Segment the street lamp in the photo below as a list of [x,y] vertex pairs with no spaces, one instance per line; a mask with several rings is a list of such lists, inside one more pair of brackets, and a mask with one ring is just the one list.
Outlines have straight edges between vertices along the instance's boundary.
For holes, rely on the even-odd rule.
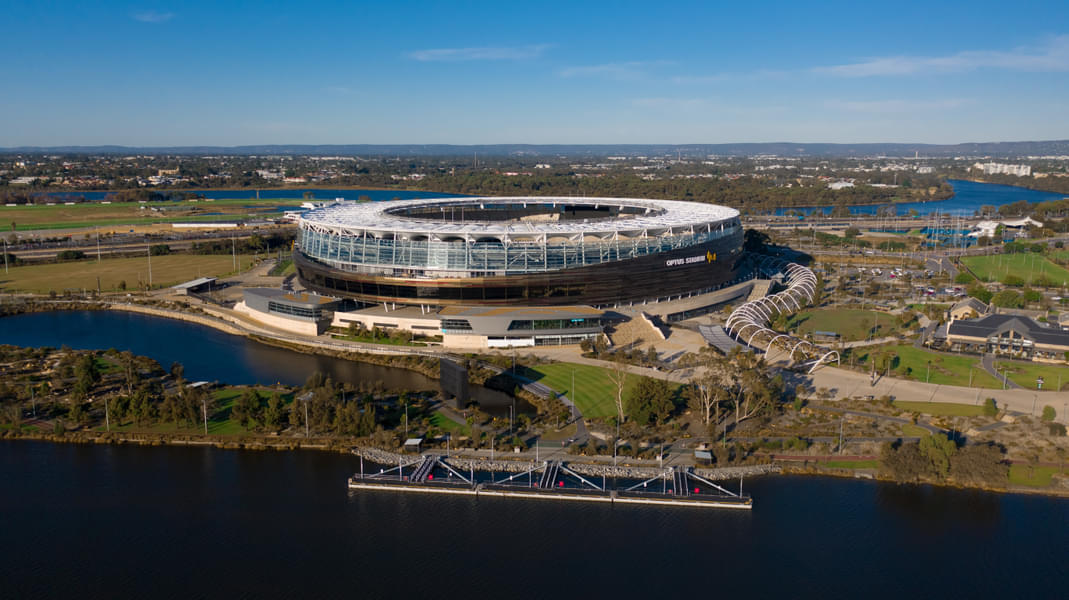
[[930,379],[930,368],[931,360],[928,360],[927,362],[926,379],[926,383],[929,383]]

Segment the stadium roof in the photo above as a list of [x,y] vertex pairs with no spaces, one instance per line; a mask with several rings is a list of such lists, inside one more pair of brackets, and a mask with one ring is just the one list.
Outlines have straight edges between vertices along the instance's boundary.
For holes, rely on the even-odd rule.
[[[718,205],[683,201],[614,198],[538,197],[474,197],[401,200],[386,202],[339,203],[304,213],[300,219],[303,225],[387,233],[397,233],[435,237],[518,236],[522,237],[591,235],[608,238],[620,233],[628,237],[702,231],[704,226],[709,226],[738,217],[738,210]],[[639,210],[641,214],[628,214],[616,218],[582,219],[559,221],[498,221],[454,220],[456,213],[451,210],[463,206],[482,208],[507,204],[527,206],[573,206],[578,204],[597,207],[618,206]],[[441,206],[443,217],[434,219],[396,214],[407,208],[431,208]]]

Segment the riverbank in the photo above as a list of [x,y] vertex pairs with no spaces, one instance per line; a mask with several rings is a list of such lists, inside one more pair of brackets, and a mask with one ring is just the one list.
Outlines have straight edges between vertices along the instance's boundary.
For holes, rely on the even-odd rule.
[[[347,349],[343,343],[317,339],[304,339],[291,335],[272,332],[265,328],[252,328],[251,324],[241,322],[236,315],[229,320],[220,315],[219,309],[207,309],[179,303],[157,301],[152,304],[145,304],[128,301],[114,301],[106,299],[90,300],[47,300],[34,298],[16,302],[0,302],[0,317],[42,312],[85,310],[109,310],[134,313],[193,323],[211,328],[224,333],[241,337],[272,346],[306,354],[333,357],[410,370],[436,380],[439,376],[437,363],[438,355],[429,351],[407,350],[396,347],[377,347],[361,345],[360,350]],[[434,359],[433,365],[419,359]]]
[[[0,440],[40,441],[58,444],[199,447],[209,447],[222,450],[285,451],[309,450],[344,455],[354,454],[376,464],[387,465],[414,461],[418,456],[358,445],[359,440],[324,437],[300,438],[252,435],[246,436],[208,436],[185,434],[79,431],[58,434],[39,431],[6,429],[0,431]],[[863,479],[912,487],[932,486],[950,489],[975,490],[1000,494],[1025,494],[1069,499],[1069,489],[1050,488],[1040,489],[1022,486],[997,486],[967,484],[951,481],[930,481],[900,482],[880,475],[877,469],[862,470],[820,466],[823,456],[814,458],[801,464],[796,461],[776,461],[736,464],[720,467],[693,467],[696,474],[712,481],[729,481],[745,478],[774,475]],[[618,478],[637,480],[659,477],[664,473],[664,468],[652,465],[623,462],[617,466],[575,455],[545,453],[546,459],[563,460],[574,471],[584,476]],[[500,452],[505,458],[490,459],[462,449],[450,451],[451,462],[461,468],[484,472],[523,473],[541,464],[532,459],[531,450],[519,455]]]

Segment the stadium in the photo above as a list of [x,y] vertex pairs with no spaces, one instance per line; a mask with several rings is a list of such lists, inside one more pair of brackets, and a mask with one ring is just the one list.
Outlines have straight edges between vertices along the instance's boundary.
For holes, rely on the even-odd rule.
[[311,290],[364,303],[436,307],[461,306],[609,306],[671,299],[718,289],[735,279],[742,252],[743,232],[737,210],[717,205],[665,200],[610,198],[530,197],[474,197],[408,200],[376,203],[340,203],[303,213],[294,258],[301,284]]

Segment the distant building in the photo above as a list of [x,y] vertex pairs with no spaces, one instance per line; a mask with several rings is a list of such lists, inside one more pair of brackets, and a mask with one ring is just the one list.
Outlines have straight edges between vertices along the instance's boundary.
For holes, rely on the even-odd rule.
[[988,311],[988,305],[977,299],[972,297],[968,297],[951,306],[949,310],[949,317],[951,321],[973,318],[986,314]]
[[1031,176],[1031,165],[1023,165],[1009,164],[989,162],[990,163],[975,163],[972,168],[981,171],[984,175],[1002,174],[1018,176]]
[[976,319],[957,320],[948,324],[946,342],[950,350],[981,353],[991,353],[1047,362],[1067,362],[1069,354],[1069,332],[1055,327],[1045,326],[1027,317],[1003,314],[995,314]]
[[836,181],[828,183],[827,187],[832,190],[838,190],[846,188],[850,188],[854,187],[854,183],[850,181]]
[[1002,238],[1009,236],[1017,238],[1028,237],[1027,228],[1030,226],[1039,227],[1043,227],[1043,223],[1035,220],[1029,217],[1024,217],[1019,219],[992,221],[987,220],[978,222],[974,227],[974,230],[967,235],[970,237],[995,237],[999,227],[1002,226],[1004,231]]

